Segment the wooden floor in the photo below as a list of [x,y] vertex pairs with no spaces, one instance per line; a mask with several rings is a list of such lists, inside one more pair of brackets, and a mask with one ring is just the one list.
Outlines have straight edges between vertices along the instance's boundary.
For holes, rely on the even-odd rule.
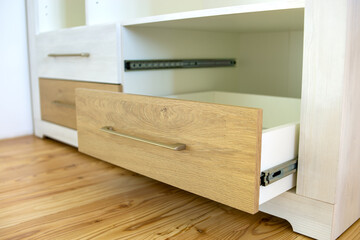
[[[0,239],[132,239],[182,239],[217,239],[221,240],[234,239],[265,239],[302,240],[307,238],[292,232],[291,226],[284,220],[262,213],[251,215],[245,213],[158,182],[123,169],[78,153],[76,149],[49,139],[44,140],[29,136],[13,139],[0,141]],[[360,239],[360,223],[359,221],[340,237],[340,239]]]

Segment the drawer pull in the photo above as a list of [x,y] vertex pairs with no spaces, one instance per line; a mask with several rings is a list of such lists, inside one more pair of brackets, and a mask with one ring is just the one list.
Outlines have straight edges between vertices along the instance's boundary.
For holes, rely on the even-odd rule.
[[186,147],[186,145],[181,143],[169,144],[160,143],[153,141],[145,139],[120,133],[115,131],[112,127],[108,126],[104,126],[106,127],[102,127],[100,130],[114,135],[119,136],[130,139],[157,146],[169,149],[176,151],[180,151],[185,149]]
[[61,101],[56,100],[52,101],[52,103],[57,105],[66,107],[71,108],[75,108],[75,104],[63,102]]
[[89,53],[83,52],[85,53],[74,53],[62,54],[58,54],[52,53],[48,54],[48,57],[90,57],[90,53]]

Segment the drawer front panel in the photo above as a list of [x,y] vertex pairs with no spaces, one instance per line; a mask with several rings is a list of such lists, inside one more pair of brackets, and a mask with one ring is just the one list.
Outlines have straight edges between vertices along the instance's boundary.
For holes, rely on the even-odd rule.
[[[262,122],[262,109],[248,108],[163,98],[77,89],[76,96],[79,151],[84,153],[180,188],[253,214],[258,211]],[[171,149],[176,143],[180,143],[178,149]],[[186,144],[186,148],[182,149],[182,144]]]
[[69,128],[76,129],[76,119],[75,96],[75,89],[78,88],[101,89],[102,90],[120,92],[122,89],[121,85],[117,84],[104,84],[83,82],[63,80],[47,79],[39,79],[40,89],[41,114],[42,120],[48,121],[56,124],[64,126]]
[[110,25],[90,26],[62,30],[46,33],[42,33],[38,35],[36,40],[37,46],[38,70],[38,76],[45,78],[69,79],[73,80],[88,81],[110,83],[119,83],[118,64],[118,47],[117,28],[115,24]]

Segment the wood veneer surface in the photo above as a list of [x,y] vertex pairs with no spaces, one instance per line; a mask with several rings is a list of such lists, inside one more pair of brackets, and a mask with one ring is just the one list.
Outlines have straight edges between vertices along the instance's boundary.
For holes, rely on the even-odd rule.
[[76,118],[75,95],[75,88],[85,88],[102,90],[109,91],[122,92],[122,85],[118,84],[110,84],[87,82],[66,80],[54,79],[40,78],[39,81],[40,90],[41,108],[41,114],[42,120],[48,121],[59,125],[74,129],[76,129]]
[[[284,220],[262,213],[251,215],[189,193],[79,153],[75,148],[47,139],[42,140],[31,136],[0,141],[0,239],[278,239],[295,240],[309,239],[293,232],[290,225]],[[360,239],[360,223],[358,220],[340,239]]]
[[[260,165],[262,126],[262,109],[180,100],[95,90],[91,89],[76,89],[76,108],[79,151],[92,156],[171,185],[249,213],[257,213],[259,207]],[[186,149],[178,152],[100,131],[105,125],[113,128],[115,132],[166,144],[181,143],[186,144]]]

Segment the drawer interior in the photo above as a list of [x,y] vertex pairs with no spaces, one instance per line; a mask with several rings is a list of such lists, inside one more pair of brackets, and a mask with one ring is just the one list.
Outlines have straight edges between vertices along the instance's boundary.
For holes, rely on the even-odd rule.
[[246,107],[257,108],[261,108],[263,111],[263,130],[266,131],[279,126],[291,123],[298,123],[300,120],[300,108],[301,100],[297,98],[280,97],[259,95],[228,92],[210,91],[205,92],[200,92],[184,94],[170,95],[165,97],[173,98],[203,102],[222,104]]

